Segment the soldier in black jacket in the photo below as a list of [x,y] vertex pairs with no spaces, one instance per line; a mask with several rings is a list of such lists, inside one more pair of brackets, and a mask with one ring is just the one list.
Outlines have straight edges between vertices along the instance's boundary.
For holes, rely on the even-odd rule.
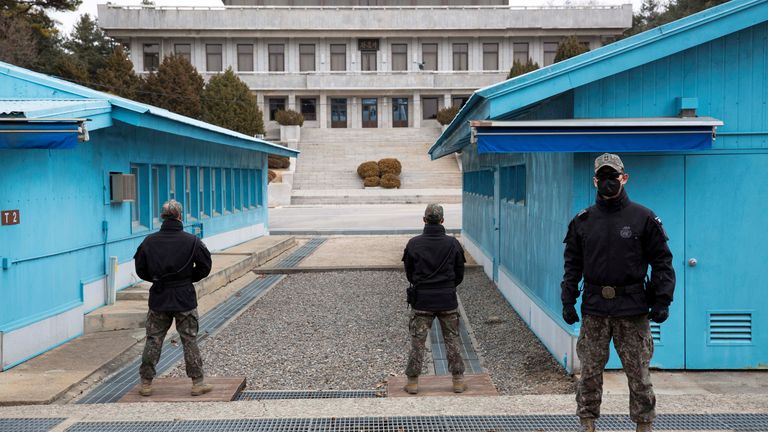
[[411,284],[409,299],[413,311],[409,325],[411,337],[411,349],[406,372],[408,380],[405,390],[412,395],[418,393],[418,377],[422,370],[426,339],[435,317],[439,320],[446,347],[448,364],[453,377],[453,392],[460,393],[466,390],[463,377],[464,365],[461,355],[461,343],[459,335],[459,315],[456,288],[463,280],[465,260],[463,250],[457,239],[447,235],[443,226],[444,214],[442,206],[430,203],[425,210],[423,234],[410,239],[404,251],[403,260],[407,279]]
[[149,299],[149,308],[146,325],[147,336],[140,369],[142,384],[139,394],[149,397],[152,393],[152,381],[155,376],[155,367],[160,358],[162,345],[167,332],[174,320],[183,346],[187,374],[193,381],[191,393],[195,396],[210,392],[213,386],[205,383],[202,366],[202,361],[197,342],[198,325],[197,300],[196,293],[193,283],[205,278],[211,271],[211,255],[203,243],[194,235],[184,232],[181,219],[182,207],[176,200],[170,200],[163,205],[161,215],[163,222],[159,232],[146,237],[137,250],[134,256],[137,275],[143,279],[152,282]]
[[[596,159],[594,183],[598,190],[596,204],[582,211],[570,222],[565,240],[565,270],[561,288],[564,321],[570,325],[580,320],[574,304],[579,296],[579,282],[585,280],[581,308],[583,320],[577,344],[577,352],[581,365],[581,375],[577,388],[577,414],[580,418],[583,431],[594,431],[594,421],[600,414],[604,368],[608,360],[610,343],[612,338],[628,379],[630,394],[630,417],[637,425],[637,431],[651,431],[655,415],[655,397],[650,379],[649,364],[654,350],[649,319],[661,324],[668,318],[675,285],[675,275],[672,265],[672,255],[667,245],[667,237],[660,220],[651,210],[630,201],[624,188],[629,177],[620,158],[616,155],[606,153]],[[645,282],[649,264],[651,269],[650,281]]]

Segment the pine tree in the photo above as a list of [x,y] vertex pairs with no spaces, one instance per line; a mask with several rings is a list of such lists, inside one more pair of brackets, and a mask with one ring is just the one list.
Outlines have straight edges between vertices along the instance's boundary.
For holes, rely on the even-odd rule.
[[184,57],[173,55],[164,58],[156,73],[152,73],[144,80],[144,84],[138,97],[140,101],[148,103],[196,119],[202,119],[202,109],[201,100],[204,84],[204,80],[194,67]]
[[6,16],[0,12],[0,61],[9,63],[26,68],[33,68],[37,65],[39,54],[36,44],[35,36],[31,28],[22,18],[15,16]]
[[248,135],[264,134],[264,128],[262,112],[259,108],[255,97],[248,87],[233,71],[230,67],[222,74],[211,77],[203,92],[202,102],[203,110],[203,120],[210,123]]
[[510,79],[523,74],[539,69],[538,63],[532,61],[529,57],[526,63],[522,63],[517,60],[514,61],[511,69],[506,79]]
[[585,45],[579,42],[578,38],[575,36],[569,36],[560,43],[558,47],[554,61],[556,63],[576,56],[588,52],[589,48]]
[[63,47],[80,61],[85,67],[91,80],[95,81],[98,70],[104,67],[107,59],[112,53],[113,44],[111,40],[98,26],[96,21],[89,16],[89,14],[84,14],[80,18],[69,38],[63,43]]
[[643,32],[685,17],[720,4],[725,3],[730,0],[673,0],[663,9],[657,0],[644,0],[643,4],[639,13],[633,16],[633,26],[624,32],[622,36],[626,37]]
[[55,61],[51,68],[51,74],[72,82],[82,85],[90,86],[93,84],[87,70],[86,66],[76,57],[70,54],[61,54]]
[[135,100],[141,85],[141,78],[136,75],[134,71],[134,67],[121,45],[117,44],[110,56],[106,59],[104,68],[99,69],[96,75],[96,80],[99,85],[98,89],[104,91],[123,97]]

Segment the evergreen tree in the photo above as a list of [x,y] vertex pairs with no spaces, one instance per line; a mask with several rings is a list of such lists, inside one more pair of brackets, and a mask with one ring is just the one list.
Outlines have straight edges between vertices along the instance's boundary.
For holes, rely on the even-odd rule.
[[258,134],[264,134],[264,126],[262,113],[257,104],[256,98],[245,83],[236,75],[230,67],[222,74],[211,77],[203,92],[202,102],[203,110],[203,120],[210,123],[251,136]]
[[538,63],[532,61],[529,57],[526,63],[522,63],[517,60],[514,61],[511,69],[506,79],[510,79],[523,74],[539,69]]
[[66,80],[74,82],[81,85],[91,86],[93,84],[87,70],[86,66],[76,57],[70,54],[62,54],[56,58],[48,73]]
[[107,58],[112,54],[112,50],[113,44],[111,40],[98,26],[96,21],[89,16],[89,14],[84,14],[80,18],[69,38],[63,43],[64,48],[78,59],[80,63],[84,65],[92,81],[96,80],[97,71],[105,66]]
[[726,2],[729,0],[673,0],[663,9],[657,0],[644,0],[643,4],[639,13],[633,16],[633,27],[624,32],[623,37],[631,36],[671,22],[712,7]]
[[578,38],[575,36],[569,36],[560,43],[558,47],[554,61],[556,63],[576,56],[587,52],[589,51],[589,47],[579,42]]
[[36,44],[37,42],[34,34],[30,26],[22,18],[15,16],[6,16],[0,13],[0,61],[5,62],[26,68],[33,68],[37,66],[39,54]]
[[117,44],[107,59],[103,68],[99,69],[96,75],[96,80],[99,85],[99,90],[105,91],[116,95],[130,99],[136,99],[139,90],[141,86],[141,78],[135,74],[133,65],[127,54],[123,49],[121,45]]
[[138,97],[140,101],[148,103],[196,119],[202,119],[202,107],[201,100],[204,84],[204,80],[194,67],[184,57],[172,55],[164,58],[156,73],[152,73],[144,80],[144,84]]

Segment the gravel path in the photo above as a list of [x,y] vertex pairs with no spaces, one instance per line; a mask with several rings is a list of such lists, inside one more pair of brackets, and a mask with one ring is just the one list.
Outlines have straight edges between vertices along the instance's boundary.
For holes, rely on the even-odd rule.
[[483,365],[489,372],[499,392],[504,395],[529,394],[550,394],[571,393],[575,391],[574,381],[554,359],[483,272],[478,269],[467,272],[464,281],[459,287],[458,292],[479,347],[475,347],[484,360]]
[[[408,312],[404,291],[407,283],[403,272],[350,272],[294,274],[286,278],[219,333],[211,338],[201,347],[206,376],[246,376],[248,389],[254,390],[267,389],[370,389],[392,373],[400,375],[404,372],[409,344],[407,328]],[[168,373],[173,376],[185,376],[183,362]]]

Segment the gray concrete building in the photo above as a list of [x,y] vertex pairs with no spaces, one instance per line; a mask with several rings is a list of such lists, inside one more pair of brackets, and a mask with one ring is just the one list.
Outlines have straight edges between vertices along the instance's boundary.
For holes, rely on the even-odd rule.
[[302,112],[306,120],[305,127],[346,128],[436,127],[436,114],[441,107],[463,104],[474,90],[504,80],[514,60],[525,61],[529,58],[543,66],[553,63],[558,44],[565,36],[574,35],[591,48],[602,46],[632,24],[632,5],[559,7],[522,7],[506,5],[505,0],[226,0],[221,7],[98,6],[99,23],[108,34],[128,46],[137,72],[146,73],[156,69],[163,57],[174,53],[186,56],[206,79],[231,67],[254,92],[265,116],[266,129],[275,130],[274,111],[287,107]]

